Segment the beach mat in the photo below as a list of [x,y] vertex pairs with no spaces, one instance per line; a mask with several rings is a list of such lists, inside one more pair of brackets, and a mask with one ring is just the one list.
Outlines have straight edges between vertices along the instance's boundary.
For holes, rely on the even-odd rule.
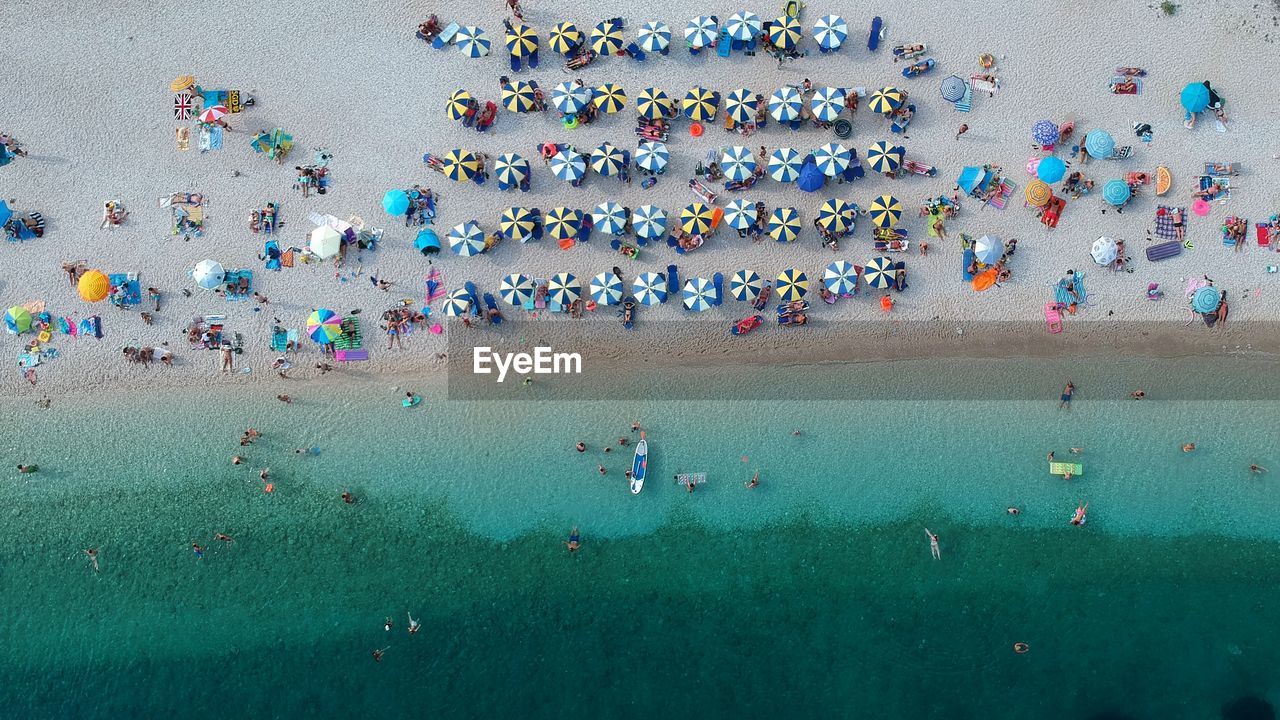
[[1159,206],[1156,211],[1154,232],[1156,236],[1168,240],[1175,239],[1177,235],[1174,225],[1173,217],[1175,213],[1181,212],[1183,216],[1185,225],[1186,212],[1186,208],[1180,208],[1164,206]]
[[1146,249],[1146,256],[1148,260],[1154,262],[1179,256],[1183,249],[1182,243],[1177,241],[1172,241],[1151,246]]
[[340,362],[365,361],[369,360],[369,354],[367,350],[363,349],[352,349],[348,350],[339,350],[335,351],[335,359]]
[[363,341],[359,318],[355,316],[349,316],[341,322],[342,333],[335,339],[334,346],[336,350],[357,350],[363,347]]

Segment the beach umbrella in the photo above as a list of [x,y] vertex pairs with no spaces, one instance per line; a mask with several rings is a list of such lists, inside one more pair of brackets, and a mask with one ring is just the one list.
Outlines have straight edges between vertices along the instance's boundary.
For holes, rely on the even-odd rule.
[[1118,179],[1111,179],[1103,186],[1103,197],[1106,202],[1114,206],[1121,206],[1125,204],[1131,196],[1131,190],[1128,184],[1124,180]]
[[835,50],[840,48],[848,36],[848,29],[846,21],[838,15],[827,15],[818,19],[813,28],[814,38],[821,48],[828,50]]
[[824,272],[823,283],[827,290],[837,295],[850,295],[856,293],[859,271],[855,265],[845,261],[837,261],[828,265]]
[[1192,297],[1192,309],[1199,313],[1208,313],[1216,311],[1221,303],[1221,292],[1212,286],[1199,288]]
[[779,122],[790,122],[800,117],[804,103],[803,98],[797,88],[790,86],[785,86],[774,91],[769,98],[768,107],[770,114]]
[[13,306],[8,309],[5,314],[5,319],[6,329],[12,334],[20,334],[30,329],[32,322],[32,316],[28,310],[20,306]]
[[597,205],[592,212],[593,225],[595,229],[606,234],[616,236],[624,234],[627,222],[627,215],[624,207],[613,201],[607,201]]
[[767,233],[778,242],[790,243],[798,238],[801,227],[801,221],[797,209],[793,207],[781,207],[775,209],[770,215],[767,225]]
[[473,100],[473,96],[467,91],[463,89],[459,89],[451,95],[446,105],[446,113],[450,120],[462,120],[470,108],[470,104]]
[[700,16],[690,20],[685,29],[685,36],[688,47],[694,49],[700,49],[712,45],[718,37],[719,29],[715,20],[708,16]]
[[77,283],[78,293],[81,299],[91,303],[98,302],[106,298],[110,291],[110,282],[108,277],[99,270],[90,270],[82,275]]
[[446,316],[451,317],[465,316],[469,314],[471,309],[471,295],[466,289],[457,289],[449,293],[446,297],[443,304],[443,310]]
[[625,166],[623,151],[610,143],[606,142],[597,147],[592,153],[591,160],[592,168],[603,177],[608,177],[618,174]]
[[828,177],[836,177],[845,171],[849,166],[852,160],[851,151],[838,143],[833,142],[824,145],[816,149],[813,154],[815,164],[821,173]]
[[682,211],[680,217],[681,227],[684,232],[693,235],[706,235],[712,232],[714,228],[714,208],[704,203],[698,202],[687,205]]
[[553,276],[548,283],[548,298],[552,301],[566,306],[581,298],[581,284],[572,273],[561,272]]
[[1036,178],[1029,182],[1024,192],[1026,203],[1031,206],[1039,208],[1045,206],[1052,197],[1052,191],[1049,185],[1040,179]]
[[732,146],[724,149],[721,159],[721,167],[726,179],[732,182],[742,182],[753,176],[757,168],[757,164],[751,149],[743,146]]
[[637,33],[637,38],[642,49],[648,52],[663,52],[668,48],[671,38],[671,31],[666,23],[659,21],[650,21],[642,24]]
[[853,224],[853,209],[846,201],[836,198],[826,200],[819,208],[817,219],[818,225],[827,231],[838,234],[844,234]]
[[507,238],[521,242],[525,242],[532,237],[537,225],[538,217],[529,207],[510,207],[503,211],[499,219],[499,232]]
[[571,149],[567,148],[559,151],[551,157],[549,163],[554,176],[559,179],[569,182],[577,182],[585,176],[586,170],[586,162],[583,155]]
[[588,285],[591,298],[598,303],[605,306],[617,304],[621,299],[623,291],[623,285],[619,277],[612,272],[602,272],[593,277]]
[[968,86],[963,79],[955,75],[950,75],[942,80],[940,87],[940,91],[943,99],[949,102],[956,102],[960,100],[965,96]]
[[1001,258],[1004,252],[1004,246],[1000,238],[988,235],[984,235],[974,243],[972,249],[974,257],[979,263],[986,265],[993,265]]
[[712,282],[706,278],[696,277],[686,281],[682,289],[682,298],[685,309],[695,312],[701,312],[717,304],[718,294]]
[[[197,263],[192,272],[192,278],[199,287],[209,290],[217,288],[223,283],[226,273],[224,267],[216,261],[209,259]],[[323,255],[322,259],[336,253],[336,245],[334,251],[329,255]],[[336,235],[336,231],[326,227],[323,229],[328,229]],[[316,252],[313,246],[312,253]],[[313,230],[312,236],[316,235]]]
[[1036,170],[1036,174],[1038,179],[1046,183],[1055,183],[1059,181],[1065,176],[1066,168],[1065,162],[1056,156],[1049,156],[1040,160]]
[[726,113],[734,122],[746,124],[754,122],[757,106],[754,93],[750,89],[744,88],[739,88],[728,93],[726,97]]
[[414,242],[414,247],[424,255],[435,254],[440,251],[441,244],[437,234],[432,228],[424,228],[418,232]]
[[888,114],[902,107],[905,101],[905,94],[899,89],[892,87],[885,87],[876,91],[872,94],[868,104],[870,108],[873,112],[884,114]]
[[802,29],[797,17],[786,15],[773,21],[769,33],[770,41],[778,48],[784,50],[792,50],[796,48],[802,39]]
[[632,293],[639,303],[646,306],[652,306],[660,304],[666,301],[667,297],[666,279],[662,274],[653,272],[645,272],[638,276],[632,285]]
[[1116,240],[1104,236],[1097,239],[1093,244],[1091,250],[1091,254],[1095,262],[1100,265],[1106,266],[1115,262],[1118,256],[1118,246]]
[[682,101],[682,110],[686,117],[696,122],[708,122],[714,119],[719,103],[719,94],[698,85],[687,92]]
[[749,228],[756,218],[756,211],[753,202],[740,198],[729,203],[725,210],[724,220],[731,229],[742,230]]
[[640,168],[653,173],[662,173],[668,164],[669,154],[667,147],[664,143],[656,141],[646,141],[639,144],[635,157],[635,163]]
[[473,26],[462,26],[455,35],[455,44],[462,53],[468,57],[475,58],[488,55],[491,47],[491,41],[481,28]]
[[1188,83],[1181,92],[1181,103],[1185,110],[1191,113],[1197,113],[1203,111],[1208,107],[1210,99],[1210,95],[1208,87],[1202,83]]
[[624,45],[621,24],[610,20],[603,20],[596,24],[591,32],[591,49],[600,55],[610,55],[620,52]]
[[554,87],[551,94],[552,104],[563,115],[574,115],[581,111],[591,100],[590,90],[573,82],[564,82]]
[[511,274],[504,277],[500,282],[499,295],[505,302],[518,307],[533,299],[535,290],[534,284],[531,279],[522,274]]
[[310,253],[323,260],[334,256],[339,253],[343,239],[341,234],[332,227],[325,225],[317,227],[310,232],[309,237],[308,249]]
[[213,123],[223,118],[229,114],[229,110],[225,105],[219,104],[215,104],[205,109],[199,114],[197,119],[203,123]]
[[520,24],[509,28],[505,34],[505,44],[511,56],[518,57],[526,57],[536,52],[539,47],[539,37],[535,30],[524,24]]
[[797,151],[791,148],[780,148],[773,151],[769,157],[768,168],[770,176],[775,180],[786,183],[794,182],[799,176],[803,159]]
[[474,219],[458,225],[450,230],[447,237],[450,250],[455,254],[465,257],[477,255],[485,251],[485,235]]
[[889,195],[881,195],[873,200],[869,206],[868,213],[873,223],[877,228],[890,229],[896,226],[902,217],[902,205],[898,199]]
[[404,190],[395,189],[387,191],[384,195],[382,202],[385,211],[389,214],[395,216],[400,216],[405,215],[409,207],[410,202],[407,194]]
[[667,212],[654,205],[643,205],[634,209],[632,216],[632,223],[633,231],[638,238],[645,240],[660,238],[667,234]]
[[666,92],[658,88],[648,87],[641,91],[635,101],[637,111],[641,117],[650,120],[655,120],[663,118],[669,114],[673,104]]
[[792,267],[781,272],[777,279],[776,288],[779,299],[784,302],[790,302],[801,299],[808,292],[808,279],[805,273]]
[[754,270],[744,269],[734,273],[730,280],[730,293],[736,300],[750,302],[755,300],[760,295],[763,285],[761,277]]
[[530,169],[528,162],[518,154],[512,153],[504,153],[496,158],[494,168],[495,176],[499,184],[505,187],[511,187],[518,186],[529,177]]
[[888,141],[878,141],[869,148],[867,154],[867,163],[874,172],[881,173],[890,173],[895,171],[901,166],[904,154],[903,148],[891,145]]
[[530,112],[536,106],[536,85],[523,81],[503,84],[501,90],[501,102],[508,111],[520,113]]
[[1058,126],[1054,122],[1047,120],[1040,120],[1033,124],[1031,132],[1031,136],[1034,143],[1041,146],[1046,146],[1053,145],[1058,141],[1060,134]]
[[551,239],[557,241],[576,237],[580,231],[583,218],[583,214],[580,210],[563,207],[554,207],[545,215],[544,228]]
[[448,178],[457,181],[471,180],[481,172],[481,164],[477,155],[471,151],[459,149],[454,149],[443,158],[443,167],[444,173]]
[[623,88],[616,83],[609,82],[598,86],[593,92],[593,102],[598,109],[606,114],[615,114],[627,106],[627,96]]
[[320,308],[313,311],[308,318],[306,325],[306,330],[309,337],[315,342],[322,345],[332,343],[343,334],[341,324],[343,319],[332,310],[325,308]]
[[731,39],[743,43],[750,42],[760,35],[762,28],[762,20],[757,14],[747,11],[740,11],[733,14],[726,22],[724,27]]
[[1086,152],[1092,157],[1098,159],[1105,159],[1113,154],[1115,147],[1115,140],[1108,132],[1102,129],[1095,129],[1088,132],[1084,140]]
[[570,55],[581,45],[583,38],[581,31],[571,22],[561,22],[552,27],[549,36],[549,46],[555,52],[565,55]]
[[813,154],[809,154],[802,163],[799,176],[796,182],[797,187],[804,192],[814,192],[823,187],[826,181],[826,177],[818,169]]
[[893,286],[895,273],[894,262],[891,258],[881,256],[873,259],[867,263],[864,270],[863,277],[870,287],[881,290],[888,289]]
[[810,101],[810,107],[813,117],[822,122],[832,122],[838,117],[845,107],[846,93],[843,89],[834,87],[819,87],[814,93]]
[[176,92],[180,92],[192,87],[195,83],[195,77],[192,75],[182,75],[172,81],[170,87],[171,91]]
[[13,218],[13,211],[10,209],[5,201],[0,200],[0,227],[6,224]]

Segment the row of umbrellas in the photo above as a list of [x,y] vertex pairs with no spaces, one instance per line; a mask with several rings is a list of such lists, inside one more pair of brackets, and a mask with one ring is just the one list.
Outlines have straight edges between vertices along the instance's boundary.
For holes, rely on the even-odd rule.
[[[1115,151],[1116,142],[1110,133],[1102,129],[1095,129],[1087,133],[1084,142],[1085,149],[1089,156],[1098,159],[1104,159],[1110,157]],[[1038,121],[1032,125],[1031,135],[1033,142],[1043,147],[1052,146],[1059,141],[1061,134],[1059,126],[1052,121],[1047,119]]]
[[[640,117],[652,120],[676,115],[677,100],[661,88],[645,87],[632,99],[619,83],[607,82],[591,88],[568,80],[555,86],[550,93],[551,106],[563,115],[575,115],[591,105],[607,114],[621,113],[631,101]],[[690,120],[704,122],[714,120],[722,100],[719,92],[702,86],[694,86],[678,100],[679,110]],[[807,102],[811,114],[819,121],[833,122],[844,110],[849,91],[845,88],[826,86],[816,88]],[[771,117],[780,122],[793,122],[800,118],[806,101],[800,89],[794,86],[785,86],[772,92],[766,101]],[[538,86],[533,81],[513,81],[502,85],[500,99],[504,108],[517,113],[532,112],[537,106]],[[730,91],[724,96],[726,113],[737,123],[753,123],[758,106],[757,93],[749,88],[741,87]],[[904,90],[885,86],[871,94],[868,104],[873,112],[888,114],[902,107],[908,98]],[[461,89],[451,95],[446,104],[446,111],[452,120],[462,119],[473,96],[468,91]]]

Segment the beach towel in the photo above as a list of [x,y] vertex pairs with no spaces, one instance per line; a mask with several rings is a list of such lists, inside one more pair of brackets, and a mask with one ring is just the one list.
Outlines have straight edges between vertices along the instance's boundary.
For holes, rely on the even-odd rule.
[[271,342],[271,347],[273,351],[282,353],[286,351],[288,340],[288,332],[283,328],[277,326],[273,330]]
[[175,137],[176,151],[183,152],[189,151],[190,145],[190,127],[180,127],[175,129]]
[[443,275],[439,269],[433,267],[426,276],[425,283],[425,303],[429,304],[442,297],[446,294]]
[[340,362],[367,361],[369,358],[368,350],[358,348],[357,349],[335,350],[335,360]]
[[224,130],[221,126],[214,126],[209,129],[209,150],[219,150],[223,148]]
[[1002,210],[1006,207],[1009,198],[1016,188],[1016,184],[1007,179],[1002,179],[1000,183],[1000,190],[989,200],[988,204]]
[[264,246],[264,251],[265,267],[270,270],[279,271],[282,265],[282,258],[277,241],[273,240],[268,240]]
[[1044,316],[1049,334],[1058,334],[1062,332],[1062,318],[1057,303],[1046,303],[1044,307]]
[[[250,296],[253,291],[252,271],[247,269],[241,269],[237,270],[228,270],[225,276],[225,283],[227,287],[236,286],[236,291],[227,289],[225,294],[228,301],[237,301],[244,300]],[[248,281],[244,293],[238,292],[238,281],[242,278]]]
[[205,125],[201,125],[198,134],[198,148],[201,153],[209,152],[211,143],[211,134],[209,126]]
[[1269,223],[1257,223],[1255,226],[1257,243],[1259,247],[1264,248],[1270,247],[1270,233],[1272,228]]
[[1180,208],[1165,206],[1158,206],[1156,212],[1154,234],[1158,237],[1166,239],[1175,239],[1177,236],[1173,218],[1176,213],[1181,212],[1185,223],[1186,213],[1186,208]]
[[359,316],[348,316],[341,324],[342,332],[335,340],[334,345],[335,349],[342,350],[353,350],[362,348],[363,342],[359,319]]
[[122,288],[121,304],[124,306],[133,306],[140,305],[142,300],[140,285],[136,275],[132,273],[117,273],[108,275],[110,288]]
[[1117,75],[1112,78],[1110,82],[1110,89],[1113,94],[1124,95],[1136,95],[1140,93],[1142,88],[1142,80],[1136,77]]

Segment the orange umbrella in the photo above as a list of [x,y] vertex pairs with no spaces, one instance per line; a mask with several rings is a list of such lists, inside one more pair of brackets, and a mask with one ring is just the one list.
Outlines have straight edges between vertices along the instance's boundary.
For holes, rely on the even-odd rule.
[[195,82],[194,76],[190,75],[182,75],[172,81],[170,86],[172,92],[179,92],[193,86]]
[[110,283],[108,277],[98,270],[91,270],[82,275],[78,282],[78,293],[83,300],[93,303],[99,302],[108,296],[110,289]]
[[1042,180],[1034,179],[1025,187],[1025,198],[1028,205],[1039,208],[1045,206],[1053,196],[1050,186]]
[[972,281],[972,286],[974,290],[981,292],[993,286],[996,280],[998,272],[996,268],[992,267],[974,277]]

